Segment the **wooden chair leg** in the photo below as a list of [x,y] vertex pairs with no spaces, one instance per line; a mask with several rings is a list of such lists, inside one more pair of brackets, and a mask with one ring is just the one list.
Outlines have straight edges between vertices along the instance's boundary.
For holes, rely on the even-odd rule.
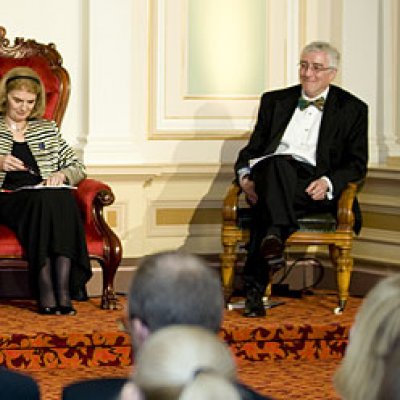
[[114,263],[106,263],[102,260],[99,260],[100,264],[102,268],[103,276],[103,289],[101,301],[101,309],[116,310],[120,309],[117,297],[114,288],[114,279],[117,268],[120,260]]
[[266,287],[264,294],[264,296],[267,300],[268,299],[271,297],[272,291],[272,282],[270,281]]
[[335,259],[334,263],[336,267],[337,279],[337,283],[339,303],[338,307],[335,308],[334,312],[338,314],[342,313],[346,305],[347,300],[349,295],[349,291],[351,276],[353,265],[353,260],[351,254],[351,247],[345,247],[331,246],[330,249],[331,253],[331,257]]
[[224,241],[223,246],[223,252],[220,256],[221,262],[222,286],[223,284],[225,302],[228,302],[232,294],[233,290],[233,285],[235,272],[235,268],[237,259],[236,248],[236,243],[228,242]]
[[331,261],[334,267],[337,268],[337,262],[339,255],[339,249],[334,245],[329,245],[329,252]]

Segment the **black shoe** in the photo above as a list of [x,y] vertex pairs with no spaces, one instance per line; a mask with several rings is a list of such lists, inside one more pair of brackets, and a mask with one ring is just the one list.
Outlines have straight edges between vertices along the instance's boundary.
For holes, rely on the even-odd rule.
[[81,301],[87,301],[88,299],[87,291],[85,286],[81,288],[74,292],[71,292],[71,298],[72,300]]
[[38,309],[38,313],[44,315],[60,315],[61,313],[59,308],[57,307],[47,307],[41,306],[39,305]]
[[61,315],[68,315],[73,316],[77,314],[77,313],[76,309],[71,306],[60,306],[59,309]]
[[262,295],[258,290],[253,288],[248,290],[247,293],[245,304],[245,309],[243,315],[243,316],[248,317],[262,317],[266,316],[266,313],[264,305],[262,299]]
[[281,239],[276,235],[267,235],[262,241],[260,249],[261,253],[264,258],[268,260],[277,258],[275,259],[283,258],[284,245]]

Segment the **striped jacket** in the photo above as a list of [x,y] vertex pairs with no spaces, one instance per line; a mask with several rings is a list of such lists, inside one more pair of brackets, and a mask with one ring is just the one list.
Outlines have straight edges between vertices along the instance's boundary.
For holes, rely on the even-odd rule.
[[[47,178],[53,173],[59,171],[63,172],[67,178],[69,184],[76,185],[86,177],[85,167],[78,159],[72,149],[61,136],[55,122],[42,119],[29,120],[25,136],[25,140],[29,147],[36,161],[41,175],[43,179]],[[11,153],[13,144],[13,138],[5,122],[4,116],[0,116],[0,155],[6,155]],[[3,184],[5,176],[5,171],[0,171],[0,188]]]

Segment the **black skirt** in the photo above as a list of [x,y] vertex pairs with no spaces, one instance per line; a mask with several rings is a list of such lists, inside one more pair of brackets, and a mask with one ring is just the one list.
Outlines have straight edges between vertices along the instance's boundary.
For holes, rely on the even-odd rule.
[[47,257],[51,258],[62,255],[70,258],[72,262],[70,287],[72,295],[82,290],[92,274],[87,250],[84,230],[80,210],[70,188],[43,188],[41,189],[24,189],[9,193],[0,193],[0,222],[6,225],[15,232],[25,251],[29,265],[30,275],[33,288],[37,293],[37,281],[38,271],[45,263]]

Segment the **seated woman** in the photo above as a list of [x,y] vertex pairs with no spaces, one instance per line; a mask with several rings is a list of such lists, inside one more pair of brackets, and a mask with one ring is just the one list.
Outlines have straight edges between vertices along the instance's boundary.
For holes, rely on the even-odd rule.
[[71,189],[63,185],[76,185],[86,176],[84,167],[72,150],[62,138],[55,123],[41,118],[45,110],[45,92],[43,84],[36,72],[26,67],[18,67],[10,70],[3,76],[0,86],[0,223],[5,224],[15,232],[25,251],[29,266],[29,272],[34,291],[38,296],[39,313],[48,315],[57,314],[75,315],[77,311],[72,307],[71,294],[82,292],[91,275],[90,266],[81,216]]
[[122,390],[119,400],[199,400],[203,399],[214,400],[240,400],[241,396],[234,383],[236,376],[236,367],[230,350],[226,344],[213,333],[201,327],[180,325],[176,325],[160,329],[151,335],[139,350],[136,360],[136,368],[132,381],[126,384]]

